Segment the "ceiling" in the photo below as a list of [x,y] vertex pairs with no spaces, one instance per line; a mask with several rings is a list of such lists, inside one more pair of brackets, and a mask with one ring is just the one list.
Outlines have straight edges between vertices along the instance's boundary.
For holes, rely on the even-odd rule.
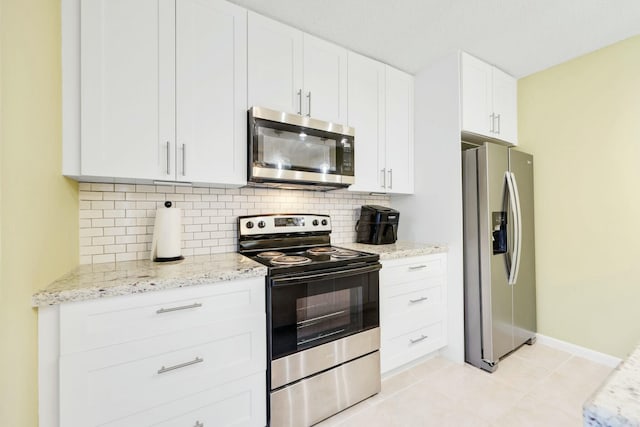
[[414,74],[437,59],[456,49],[464,50],[492,64],[517,77],[525,76],[640,33],[640,0],[230,0],[232,2],[358,52]]

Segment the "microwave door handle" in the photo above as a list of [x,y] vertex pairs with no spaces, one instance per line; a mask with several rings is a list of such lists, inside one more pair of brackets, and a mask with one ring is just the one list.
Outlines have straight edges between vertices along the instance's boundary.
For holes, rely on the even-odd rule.
[[382,267],[378,264],[369,266],[326,273],[321,273],[309,274],[286,278],[277,278],[273,279],[273,287],[290,286],[312,281],[327,280],[341,278],[378,271]]

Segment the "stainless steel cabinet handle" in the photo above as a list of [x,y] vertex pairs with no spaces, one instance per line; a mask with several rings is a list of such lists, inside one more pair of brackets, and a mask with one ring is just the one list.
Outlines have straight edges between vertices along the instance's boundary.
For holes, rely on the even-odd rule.
[[410,299],[409,302],[413,304],[414,303],[422,302],[423,301],[428,300],[428,297],[421,297],[417,299]]
[[418,265],[416,266],[412,266],[408,267],[410,271],[411,270],[418,270],[423,269],[427,267],[427,265]]
[[170,143],[171,142],[167,141],[166,148],[166,174],[169,175],[171,174],[170,169]]
[[182,146],[182,175],[185,176],[186,174],[186,144],[183,143]]
[[501,130],[501,115],[499,114],[498,113],[496,117],[497,119],[497,124],[498,124],[496,133],[499,134],[500,134]]
[[204,427],[204,423],[199,422],[201,421],[196,421],[195,425],[193,426],[196,427]]
[[489,131],[492,133],[494,133],[495,125],[495,115],[493,112],[490,116],[490,118],[491,122]]
[[308,101],[308,110],[306,115],[309,117],[310,117],[311,113],[311,92],[309,91],[307,95]]
[[391,169],[389,169],[389,186],[390,190],[392,187],[392,183],[393,183],[392,179],[392,174],[393,170]]
[[194,360],[187,362],[168,367],[162,366],[157,372],[158,374],[162,374],[167,372],[185,367],[199,363],[203,363],[204,359],[197,356]]
[[156,311],[157,314],[161,314],[176,311],[188,309],[197,308],[202,307],[202,303],[195,303],[193,304],[169,308],[161,308]]
[[381,187],[384,188],[386,188],[386,169],[382,168],[384,169],[381,169],[382,179],[382,183]]
[[301,115],[302,115],[302,89],[299,89],[297,93],[299,99],[299,103],[298,114]]
[[421,337],[416,339],[412,339],[410,338],[409,340],[411,344],[417,343],[424,340],[428,338],[429,337],[421,333]]

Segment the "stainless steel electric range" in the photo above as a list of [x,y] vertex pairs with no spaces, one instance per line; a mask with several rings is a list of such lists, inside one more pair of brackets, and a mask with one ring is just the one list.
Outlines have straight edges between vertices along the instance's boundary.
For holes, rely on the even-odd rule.
[[305,427],[312,425],[380,391],[379,272],[381,268],[378,255],[355,251],[332,246],[330,242],[331,220],[329,216],[305,214],[273,214],[238,218],[239,252],[269,267],[266,281],[268,362],[267,385],[269,426]]

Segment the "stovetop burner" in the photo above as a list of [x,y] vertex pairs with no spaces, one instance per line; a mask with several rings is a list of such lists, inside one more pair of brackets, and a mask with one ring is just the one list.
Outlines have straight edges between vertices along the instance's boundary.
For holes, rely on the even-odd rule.
[[332,248],[336,250],[335,251],[331,253],[331,256],[335,258],[341,259],[350,258],[355,258],[359,256],[360,252],[355,251],[346,249],[340,249]]
[[270,259],[278,257],[281,257],[285,255],[285,253],[277,251],[265,251],[267,252],[262,252],[257,254],[257,257],[265,259]]
[[312,259],[302,256],[288,256],[284,255],[282,256],[278,256],[270,259],[271,264],[278,265],[284,265],[282,266],[291,265],[295,265],[306,264],[312,262]]
[[333,247],[315,247],[317,248],[312,248],[307,250],[307,254],[308,253],[312,255],[321,255],[332,254],[338,251],[338,249]]

